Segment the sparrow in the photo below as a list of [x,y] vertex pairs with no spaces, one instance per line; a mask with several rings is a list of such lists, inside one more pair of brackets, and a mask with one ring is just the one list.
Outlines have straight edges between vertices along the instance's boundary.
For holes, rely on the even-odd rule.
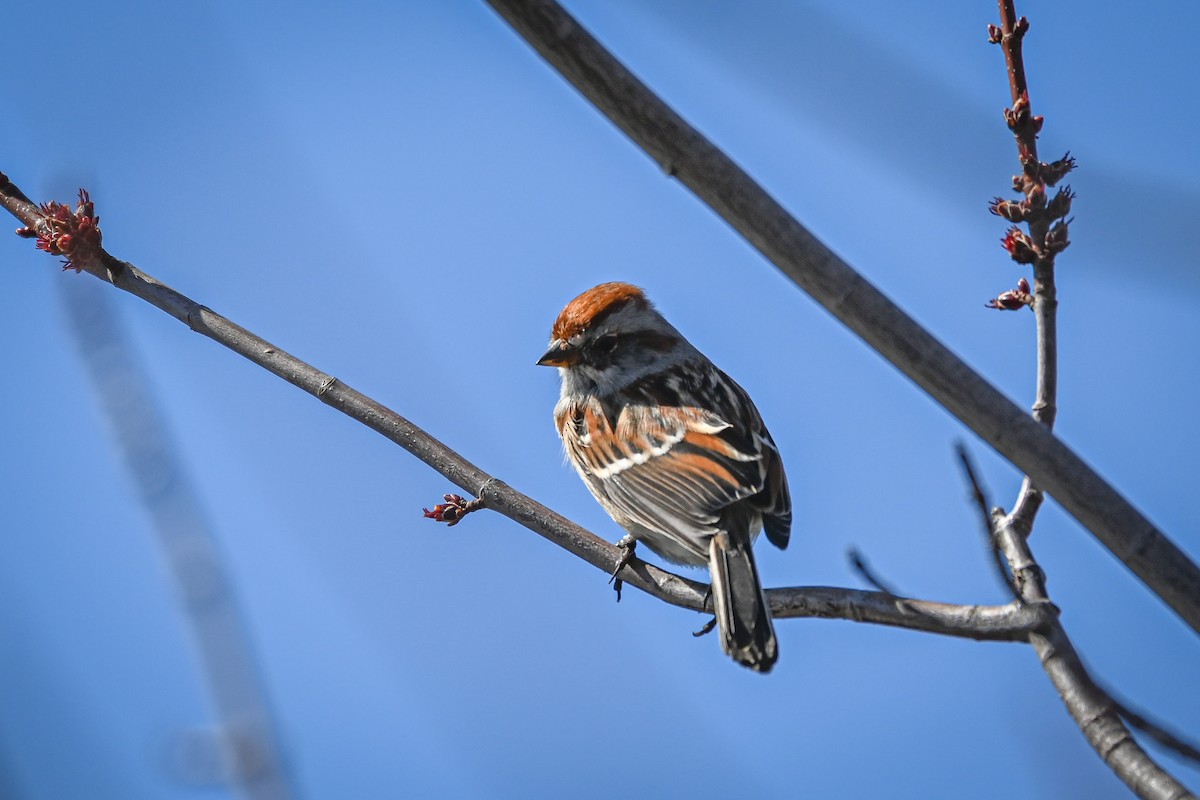
[[715,617],[723,650],[739,663],[757,672],[769,672],[778,658],[778,644],[752,552],[753,541],[763,529],[769,541],[782,549],[788,545],[792,518],[790,494],[780,454],[750,396],[681,335],[653,306],[640,287],[615,281],[591,288],[568,303],[553,325],[548,349],[536,364],[558,368],[562,390],[553,415],[567,458],[601,506],[628,534],[622,544],[642,543],[666,560],[678,564],[709,567]]

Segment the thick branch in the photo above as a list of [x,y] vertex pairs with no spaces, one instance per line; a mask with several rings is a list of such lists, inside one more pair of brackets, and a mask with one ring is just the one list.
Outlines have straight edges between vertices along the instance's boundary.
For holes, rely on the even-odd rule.
[[1061,625],[1056,622],[1045,633],[1031,636],[1030,640],[1044,669],[1062,698],[1070,714],[1101,758],[1143,800],[1181,800],[1195,796],[1167,772],[1139,745],[1121,719],[1116,705],[1092,680]]
[[550,0],[487,0],[491,5],[559,72],[672,175],[680,180],[798,285],[965,424],[1052,495],[1193,628],[1200,633],[1200,571],[1183,552],[1073,452],[940,343],[810,233],[732,161],[651,92],[557,4]]
[[[1053,684],[1079,727],[1105,763],[1141,797],[1167,800],[1188,796],[1187,790],[1153,760],[1131,736],[1122,719],[1129,714],[1091,680],[1056,614],[1044,626],[1032,631],[1029,640]],[[1029,609],[1053,607],[1046,590],[1044,573],[1034,559],[1027,538],[1000,509],[988,510],[988,502],[966,449],[959,445],[959,455],[989,537],[989,545],[1002,561],[999,567],[1007,584],[1016,595],[1015,604]],[[1160,734],[1174,746],[1184,744],[1160,726],[1141,719],[1156,734]]]
[[1057,611],[1048,604],[1033,606],[1015,602],[1000,606],[963,606],[908,599],[881,592],[823,587],[799,587],[766,591],[774,618],[811,617],[853,620],[979,640],[1008,641],[1024,641],[1056,617]]
[[[1071,715],[1099,756],[1137,795],[1145,800],[1180,800],[1193,797],[1189,790],[1167,772],[1138,744],[1121,718],[1119,706],[1092,679],[1060,622],[1056,617],[1044,627],[1032,633],[1029,638],[1041,664]],[[997,514],[996,519],[998,539],[1024,602],[1032,606],[1049,604],[1044,575],[1031,554],[1026,536],[1012,526],[1012,518]]]

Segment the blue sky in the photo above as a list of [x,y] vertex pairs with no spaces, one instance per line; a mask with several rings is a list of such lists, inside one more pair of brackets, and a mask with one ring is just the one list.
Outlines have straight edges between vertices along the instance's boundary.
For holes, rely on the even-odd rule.
[[[994,503],[1011,504],[1021,477],[796,288],[582,100],[482,3],[123,3],[119,9],[64,1],[49,23],[41,10],[10,14],[0,168],[39,201],[91,189],[110,251],[412,419],[485,469],[612,541],[620,534],[565,465],[550,419],[558,381],[534,364],[560,306],[585,288],[614,278],[641,284],[672,322],[753,394],[784,454],[797,507],[792,546],[758,548],[767,585],[860,585],[844,555],[854,545],[904,593],[953,602],[1002,602],[952,450],[964,438],[978,459]],[[132,297],[109,290],[105,298],[127,331],[244,615],[294,784],[304,797],[676,795],[979,797],[1127,796],[1068,718],[1030,650],[815,619],[779,622],[781,662],[767,679],[731,665],[714,638],[692,639],[704,619],[629,591],[617,606],[601,574],[498,515],[481,514],[450,530],[424,522],[419,512],[454,487],[404,452]],[[928,2],[897,16],[895,3],[572,1],[566,6],[641,77],[866,276],[1021,405],[1033,397],[1033,315],[992,313],[981,306],[1023,274],[998,247],[1005,226],[985,206],[1009,185],[1016,152],[999,114],[1009,100],[1001,53],[985,41],[994,3]],[[7,375],[0,620],[0,794],[21,798],[230,796],[189,772],[187,740],[215,719],[176,587],[67,325],[63,288],[105,291],[11,236],[0,247],[6,282],[0,313]],[[1196,421],[1200,225],[1195,8],[1072,3],[1020,5],[1034,20],[1026,52],[1043,156],[1076,155],[1073,245],[1060,260],[1060,434],[1196,559],[1200,556],[1192,482],[1200,469],[1200,426]],[[1052,502],[1032,539],[1067,628],[1099,680],[1183,731],[1200,732],[1199,640]],[[1156,752],[1188,784],[1200,786],[1200,770]]]

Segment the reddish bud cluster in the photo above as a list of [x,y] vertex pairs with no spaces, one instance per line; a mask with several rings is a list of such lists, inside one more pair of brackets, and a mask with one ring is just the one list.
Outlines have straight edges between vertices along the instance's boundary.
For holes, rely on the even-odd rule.
[[[989,203],[989,212],[1015,223],[1059,220],[1069,214],[1075,193],[1068,185],[1063,187],[1047,202],[1045,190],[1040,183],[1031,183],[1025,187],[1026,200],[1012,201],[997,197]],[[1022,176],[1014,176],[1014,182],[1027,183]]]
[[1017,223],[1025,221],[1027,214],[1027,210],[1025,204],[1021,202],[1011,201],[996,197],[992,201],[989,205],[989,209],[992,213],[1005,219],[1011,222]]
[[1007,231],[1005,236],[1002,240],[1002,245],[1010,254],[1015,262],[1025,264],[1032,264],[1038,256],[1032,241],[1022,230],[1014,226]]
[[1039,189],[1044,193],[1046,186],[1054,186],[1077,166],[1076,159],[1068,152],[1063,158],[1050,163],[1034,161],[1028,161],[1023,164],[1022,174],[1013,176],[1013,190],[1022,194],[1026,194],[1035,189]]
[[1059,220],[1050,229],[1046,234],[1043,246],[1044,252],[1051,258],[1066,249],[1070,243],[1068,233],[1070,220]]
[[[1023,196],[1019,201],[995,197],[988,205],[992,213],[1013,224],[1000,241],[1013,260],[1020,264],[1034,264],[1036,274],[1051,276],[1055,257],[1070,244],[1068,233],[1070,211],[1075,194],[1069,186],[1062,187],[1051,197],[1047,191],[1074,169],[1077,164],[1068,151],[1061,159],[1050,163],[1039,161],[1037,150],[1037,139],[1044,125],[1044,117],[1033,114],[1025,80],[1021,41],[1031,26],[1024,16],[1013,22],[1012,3],[1002,3],[1001,13],[1005,26],[988,25],[989,42],[1001,45],[1009,68],[1009,82],[1014,100],[1011,108],[1004,109],[1004,119],[1016,141],[1021,172],[1012,179],[1013,191]],[[988,308],[1013,311],[1023,307],[1033,308],[1036,299],[1026,278],[1020,278],[1015,289],[1003,292],[985,304]]]
[[1016,289],[1006,291],[986,303],[984,307],[1000,310],[1016,310],[1022,307],[1032,307],[1034,300],[1028,281],[1023,277],[1019,280]]
[[1048,186],[1054,186],[1064,177],[1070,172],[1076,168],[1076,159],[1070,155],[1069,150],[1062,158],[1048,164],[1043,162],[1039,166],[1040,179]]
[[1022,94],[1016,101],[1011,109],[1004,109],[1004,116],[1009,129],[1016,135],[1031,134],[1035,137],[1040,131],[1044,123],[1044,117],[1031,115],[1029,98],[1027,94]]
[[453,526],[474,509],[469,507],[469,502],[457,494],[447,494],[443,496],[446,502],[435,505],[433,509],[422,508],[424,517],[440,522],[446,522],[449,526]]
[[1069,186],[1063,186],[1056,194],[1046,207],[1046,216],[1050,219],[1058,219],[1066,217],[1070,210],[1075,194]]
[[64,269],[74,268],[77,273],[100,255],[102,233],[99,227],[99,217],[95,215],[94,205],[86,191],[80,188],[78,204],[74,212],[66,205],[51,201],[41,206],[44,224],[39,231],[29,227],[18,229],[15,233],[26,238],[37,238],[36,247],[52,255],[64,256]]
[[[1048,200],[1046,187],[1054,185],[1076,167],[1076,162],[1069,152],[1059,160],[1047,163],[1031,159],[1024,162],[1021,174],[1013,176],[1013,189],[1025,196],[1022,201],[1012,201],[997,197],[990,202],[989,209],[992,213],[1014,223],[1028,223],[1031,231],[1046,231],[1037,240],[1015,227],[1009,229],[1002,241],[1002,245],[1017,263],[1031,264],[1042,258],[1051,259],[1069,245],[1067,216],[1070,212],[1075,193],[1068,185],[1061,188]],[[1014,107],[1027,110],[1027,99],[1024,95]],[[1047,229],[1047,225],[1056,220],[1055,224]]]

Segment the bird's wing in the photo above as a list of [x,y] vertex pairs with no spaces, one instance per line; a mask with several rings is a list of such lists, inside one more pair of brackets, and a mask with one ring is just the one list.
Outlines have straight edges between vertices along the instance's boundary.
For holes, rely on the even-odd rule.
[[[785,508],[783,543],[790,523],[790,503],[779,457],[758,413],[744,391],[723,374],[709,370],[638,383],[623,407],[606,409],[596,398],[575,406],[560,418],[560,429],[571,457],[594,491],[606,498],[616,519],[628,527],[630,523],[661,534],[707,561],[707,540],[720,528],[725,509],[747,497],[755,509],[781,519]],[[681,404],[700,397],[715,401],[713,410]],[[693,380],[696,373],[714,382],[708,386],[683,386],[680,381]],[[777,535],[769,536],[778,545]]]

